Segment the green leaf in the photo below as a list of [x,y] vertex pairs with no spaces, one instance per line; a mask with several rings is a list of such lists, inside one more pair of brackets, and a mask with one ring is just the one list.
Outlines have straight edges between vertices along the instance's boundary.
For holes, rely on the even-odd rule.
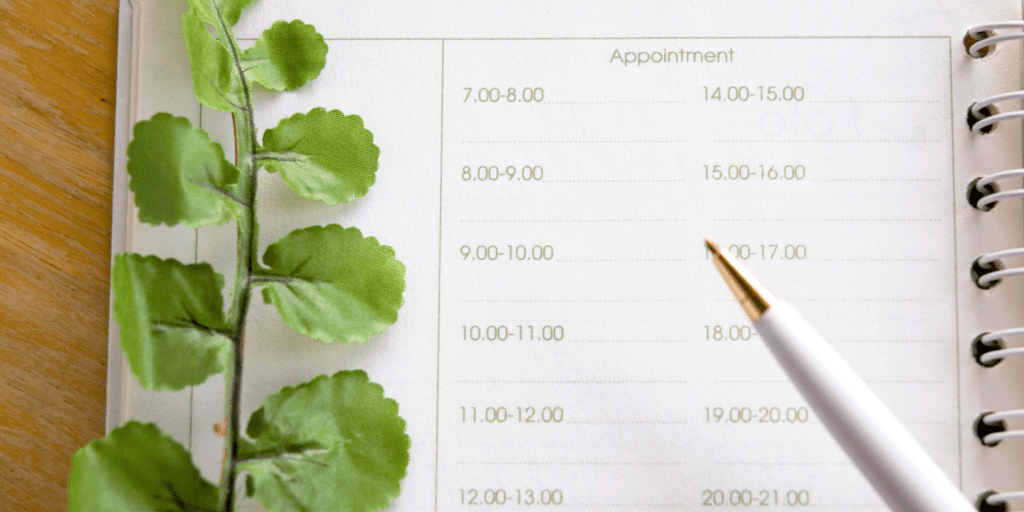
[[263,258],[267,273],[257,278],[256,282],[265,286],[263,297],[265,302],[276,306],[284,321],[295,331],[306,336],[328,342],[364,342],[371,336],[382,332],[397,320],[397,311],[403,303],[405,266],[397,261],[392,247],[380,245],[374,237],[364,238],[357,228],[344,229],[337,224],[324,227],[315,226],[294,231],[267,248]]
[[156,425],[132,421],[113,430],[105,438],[94,440],[76,452],[73,459],[68,484],[68,512],[212,512],[218,508],[219,488],[204,479],[193,463],[188,452],[170,436],[162,433]]
[[405,432],[406,423],[399,415],[396,401],[384,397],[382,387],[369,381],[364,371],[342,371],[330,377],[320,376],[296,387],[287,387],[268,397],[250,419],[246,433],[255,441],[251,444],[243,443],[242,457],[248,460],[238,466],[252,475],[255,496],[271,512],[362,512],[375,511],[387,506],[400,492],[400,481],[404,478],[409,460],[410,439]]
[[215,27],[219,30],[219,24],[214,6],[214,4],[209,0],[186,0],[189,7],[188,14],[196,17],[201,21],[209,24]]
[[177,118],[165,113],[158,113],[150,120],[137,123],[134,129],[134,139],[129,145],[127,171],[130,176],[129,188],[134,192],[140,220],[145,223],[175,225],[182,222],[192,227],[222,224],[239,216],[242,209],[235,195],[240,172],[225,159],[221,146],[211,140],[208,134],[199,128],[193,128],[187,118]]
[[218,40],[209,33],[199,14],[192,10],[182,16],[183,31],[186,47],[191,63],[194,94],[199,101],[211,108],[225,112],[236,112],[243,103],[243,93],[241,79],[230,51]]
[[233,26],[238,22],[242,10],[249,6],[255,0],[217,0],[217,3],[226,21]]
[[264,31],[253,47],[243,52],[241,59],[247,76],[269,89],[280,91],[296,89],[318,76],[325,65],[328,48],[322,35],[316,32],[315,28],[297,19],[291,22],[278,21],[269,29]]
[[338,110],[327,111],[318,107],[307,114],[297,114],[280,122],[278,126],[265,132],[260,156],[264,161],[268,171],[281,173],[284,181],[290,188],[301,196],[331,204],[350,201],[355,197],[365,195],[375,180],[375,173],[378,168],[379,148],[373,144],[373,134],[363,127],[362,118],[354,115],[346,116]]
[[112,286],[114,290],[114,316],[120,327],[120,341],[133,373],[145,389],[178,389],[202,383],[210,376],[224,371],[233,347],[229,338],[224,334],[229,328],[223,309],[221,290],[225,279],[207,263],[186,265],[174,260],[162,260],[154,256],[145,257],[130,253],[116,256],[112,272]]
[[255,0],[187,0],[191,12],[199,16],[201,20],[215,26],[218,30],[220,29],[216,13],[218,10],[223,15],[226,22],[230,25],[235,25],[240,17],[241,11],[250,5]]

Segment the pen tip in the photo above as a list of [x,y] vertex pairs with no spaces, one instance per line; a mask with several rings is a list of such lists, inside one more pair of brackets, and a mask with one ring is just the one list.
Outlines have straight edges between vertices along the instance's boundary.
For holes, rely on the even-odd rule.
[[706,248],[712,253],[713,262],[749,317],[753,321],[759,319],[764,312],[768,310],[775,299],[754,277],[751,272],[734,260],[732,255],[728,252],[722,252],[719,245],[709,239],[705,239]]

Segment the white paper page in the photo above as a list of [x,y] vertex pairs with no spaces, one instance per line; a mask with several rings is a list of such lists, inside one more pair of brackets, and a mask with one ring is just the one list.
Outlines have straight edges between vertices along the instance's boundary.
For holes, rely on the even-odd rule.
[[[1021,16],[1011,1],[974,13],[954,2],[940,8],[878,2],[822,7],[813,2],[746,2],[665,8],[654,1],[624,5],[432,2],[410,7],[384,2],[354,6],[322,1],[297,3],[260,0],[235,28],[245,45],[279,17],[315,23],[331,47],[323,74],[297,94],[257,93],[257,126],[265,130],[293,113],[323,107],[361,116],[381,149],[380,171],[368,197],[333,207],[300,199],[274,175],[261,176],[259,199],[262,247],[300,227],[331,223],[353,226],[391,246],[407,268],[405,302],[396,325],[365,345],[343,346],[310,341],[292,332],[271,308],[254,299],[247,334],[243,422],[270,392],[342,369],[364,369],[399,403],[413,444],[409,472],[393,511],[558,507],[576,510],[643,510],[753,507],[882,510],[884,506],[771,359],[707,258],[702,239],[711,237],[736,254],[815,325],[893,409],[951,477],[973,492],[986,482],[987,458],[964,460],[966,421],[982,400],[957,385],[970,370],[969,338],[993,318],[976,312],[965,267],[984,247],[973,235],[980,218],[963,209],[962,189],[974,175],[1020,164],[1019,129],[1000,126],[1004,138],[971,139],[960,122],[967,100],[1019,85],[1019,78],[995,74],[965,56],[959,38],[973,23]],[[189,117],[228,147],[231,121],[194,103],[176,21],[183,7],[155,1],[140,6],[135,120],[166,110]],[[223,383],[216,377],[191,391],[143,393],[125,370],[124,417],[156,420],[189,447],[207,479],[218,479],[221,443],[210,428],[223,417]],[[210,261],[232,281],[234,225],[200,229],[153,227],[131,221],[129,250],[187,261]],[[981,236],[1019,243],[1019,230],[989,221]],[[1020,319],[1019,303],[993,302],[998,318]],[[997,215],[1020,225],[1020,208],[1003,207]]]

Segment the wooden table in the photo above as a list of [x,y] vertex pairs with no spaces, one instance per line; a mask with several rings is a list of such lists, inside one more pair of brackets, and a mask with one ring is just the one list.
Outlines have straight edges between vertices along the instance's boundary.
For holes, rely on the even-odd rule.
[[67,477],[73,453],[92,439],[104,436],[112,173],[118,0],[0,0],[0,510],[43,512],[65,510]]

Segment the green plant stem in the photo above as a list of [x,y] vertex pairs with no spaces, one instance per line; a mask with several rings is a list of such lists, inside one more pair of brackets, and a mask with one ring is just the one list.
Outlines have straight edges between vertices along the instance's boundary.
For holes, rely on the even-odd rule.
[[241,429],[240,419],[241,386],[242,380],[245,322],[249,305],[254,271],[257,267],[258,229],[256,218],[256,200],[258,167],[256,157],[257,143],[251,93],[242,67],[238,45],[218,6],[213,2],[220,25],[223,42],[228,46],[243,88],[244,104],[239,112],[233,114],[236,144],[236,165],[240,171],[239,194],[243,199],[243,214],[237,223],[237,263],[230,315],[234,350],[225,377],[226,390],[225,405],[226,422],[225,443],[219,508],[220,512],[233,512],[235,505],[235,481],[237,473],[239,437]]

